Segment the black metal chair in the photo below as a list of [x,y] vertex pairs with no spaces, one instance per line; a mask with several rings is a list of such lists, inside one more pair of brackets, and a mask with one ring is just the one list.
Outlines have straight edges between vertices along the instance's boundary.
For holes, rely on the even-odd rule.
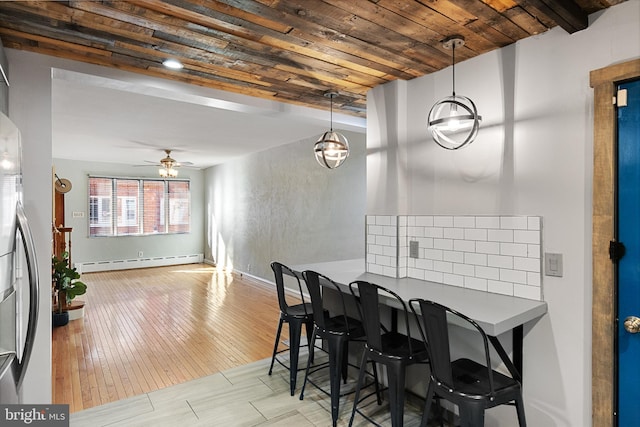
[[[314,271],[304,271],[302,274],[308,288],[314,313],[314,323],[313,342],[317,337],[326,341],[329,358],[328,362],[312,367],[312,356],[309,359],[300,396],[300,400],[304,399],[305,385],[309,382],[323,392],[329,394],[331,398],[331,410],[333,427],[337,425],[340,398],[345,395],[341,393],[341,378],[346,384],[348,369],[348,350],[350,341],[363,341],[365,335],[364,328],[360,320],[349,316],[344,294],[336,283],[327,277]],[[309,375],[328,366],[330,374],[330,394],[321,388]],[[373,364],[374,383],[378,388],[377,373]],[[327,288],[336,292],[324,292]],[[313,345],[310,349],[311,356],[314,351]],[[337,298],[326,297],[328,293]]]
[[[349,284],[351,292],[359,301],[366,333],[366,340],[351,418],[349,422],[349,427],[353,423],[356,412],[363,416],[369,421],[377,425],[374,421],[358,408],[360,401],[360,394],[364,373],[363,368],[369,359],[386,366],[387,374],[389,401],[392,427],[402,427],[404,420],[405,388],[405,375],[407,366],[417,363],[428,363],[428,353],[424,340],[412,338],[410,330],[409,311],[405,302],[395,292],[365,281],[355,281]],[[401,315],[406,326],[406,333],[400,333],[393,328],[390,330],[382,325],[380,313],[380,297],[389,298],[395,301],[394,306],[398,307],[395,311],[394,316]]]
[[[300,279],[290,268],[278,262],[272,262],[271,267],[274,272],[280,312],[280,317],[275,340],[273,353],[269,373],[271,376],[275,360],[290,371],[290,387],[291,397],[295,392],[298,369],[298,359],[302,326],[305,325],[308,344],[309,349],[312,349],[313,321],[313,313],[312,304],[305,302],[304,295]],[[291,305],[288,305],[284,282],[284,274],[296,279],[300,298],[303,303]],[[289,326],[289,347],[282,350],[278,350],[282,327],[284,322],[287,322]],[[288,366],[276,357],[277,355],[285,351],[290,351],[290,362]],[[308,356],[312,359],[312,351]]]
[[[512,377],[507,376],[492,369],[488,337],[481,327],[473,320],[458,312],[435,302],[422,299],[412,299],[410,303],[411,309],[421,317],[430,356],[431,373],[421,425],[425,427],[429,419],[429,410],[434,394],[457,405],[459,409],[462,427],[484,427],[485,409],[514,402],[520,427],[526,427],[524,408],[520,382],[515,378],[520,378],[512,362],[501,351],[497,351]],[[485,359],[482,364],[464,357],[451,362],[448,317],[453,323],[466,326],[471,330],[477,332],[483,345]],[[420,313],[416,312],[418,305]]]

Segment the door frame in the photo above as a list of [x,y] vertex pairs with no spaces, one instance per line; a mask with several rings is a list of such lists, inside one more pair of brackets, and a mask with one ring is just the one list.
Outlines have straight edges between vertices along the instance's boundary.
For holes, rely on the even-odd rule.
[[615,201],[616,111],[613,101],[618,83],[640,77],[640,59],[637,59],[595,70],[590,72],[590,87],[594,89],[594,121],[592,203],[592,426],[614,426],[615,396],[615,373],[616,357],[614,345],[615,325],[615,268],[609,257],[609,243],[615,237]]

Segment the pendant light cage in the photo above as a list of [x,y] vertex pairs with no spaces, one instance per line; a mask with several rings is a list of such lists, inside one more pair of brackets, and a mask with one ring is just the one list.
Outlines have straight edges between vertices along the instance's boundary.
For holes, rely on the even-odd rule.
[[460,36],[453,36],[446,39],[443,43],[443,48],[452,50],[452,95],[444,98],[435,103],[429,112],[428,119],[428,127],[435,142],[443,148],[450,150],[457,150],[473,142],[477,135],[482,118],[478,114],[476,106],[470,98],[456,95],[455,90],[455,49],[464,45],[464,38]]
[[343,135],[333,130],[332,114],[333,98],[339,94],[330,91],[323,95],[331,99],[331,126],[330,130],[322,134],[314,146],[314,152],[317,162],[322,166],[329,169],[333,169],[342,165],[349,155],[350,151],[347,138]]

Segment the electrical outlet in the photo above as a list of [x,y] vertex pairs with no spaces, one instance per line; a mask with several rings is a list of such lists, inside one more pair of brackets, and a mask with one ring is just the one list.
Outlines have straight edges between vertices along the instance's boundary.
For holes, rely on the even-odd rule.
[[419,242],[417,241],[410,241],[409,244],[409,257],[412,258],[419,258]]
[[138,256],[139,258],[143,256],[143,251],[139,251],[138,254]]

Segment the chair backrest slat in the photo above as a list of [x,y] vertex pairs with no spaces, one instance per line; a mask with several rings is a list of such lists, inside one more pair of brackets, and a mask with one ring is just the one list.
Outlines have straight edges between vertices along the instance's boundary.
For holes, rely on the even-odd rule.
[[[306,303],[301,282],[299,278],[292,269],[281,263],[275,261],[270,264],[274,274],[280,310],[284,313],[288,313],[288,306],[284,281],[284,274],[292,277],[297,281],[298,293],[303,305]],[[305,314],[308,314],[305,304],[304,307]]]

